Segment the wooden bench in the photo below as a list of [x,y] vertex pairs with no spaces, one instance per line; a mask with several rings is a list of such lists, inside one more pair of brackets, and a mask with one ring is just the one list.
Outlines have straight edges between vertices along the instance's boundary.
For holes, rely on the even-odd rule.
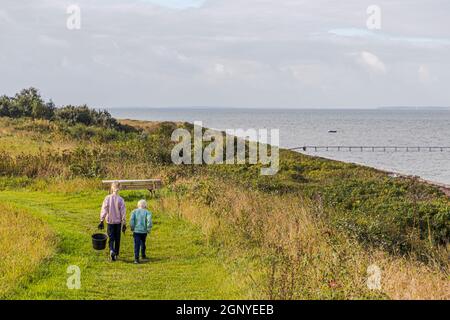
[[102,181],[102,182],[105,187],[106,188],[110,189],[112,183],[116,182],[120,183],[121,189],[122,190],[149,190],[151,193],[161,188],[162,186],[162,181],[159,179],[148,179],[144,180],[106,180]]

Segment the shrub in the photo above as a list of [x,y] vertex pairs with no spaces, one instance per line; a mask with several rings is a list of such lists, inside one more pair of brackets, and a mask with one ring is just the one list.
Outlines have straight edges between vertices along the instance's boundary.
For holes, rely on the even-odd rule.
[[9,117],[10,115],[10,108],[12,103],[10,98],[5,95],[4,95],[0,97],[0,116],[2,117],[6,116]]
[[106,156],[103,151],[93,150],[88,149],[82,146],[80,146],[67,158],[70,172],[71,172],[72,176],[78,176],[92,178],[101,176],[105,174],[105,167],[103,166],[104,162],[105,164]]
[[50,101],[46,103],[39,103],[33,104],[32,111],[32,117],[35,119],[46,119],[48,120],[53,119],[56,108],[53,102],[51,101]]
[[45,103],[37,89],[30,87],[31,88],[24,89],[17,93],[13,99],[4,95],[0,99],[0,116],[6,116],[14,118],[27,117],[31,117],[37,119],[52,119],[54,115],[55,107],[52,101]]
[[12,98],[5,95],[0,97],[0,116],[16,118],[30,117],[34,119],[57,120],[66,123],[71,126],[79,124],[87,126],[96,126],[126,132],[137,132],[138,130],[130,126],[120,124],[108,111],[91,109],[86,105],[78,106],[68,105],[60,108],[56,108],[54,103],[50,100],[49,102],[45,102],[37,89],[31,87],[22,90]]
[[56,112],[56,119],[63,121],[69,124],[69,125],[82,124],[89,126],[93,124],[93,120],[92,118],[91,111],[86,105],[77,107],[75,106],[70,105],[60,108]]
[[32,87],[30,88],[21,90],[18,94],[15,95],[13,102],[13,104],[17,106],[21,116],[37,118],[45,119],[49,119],[53,117],[54,106],[52,102],[46,104],[41,97],[38,90]]

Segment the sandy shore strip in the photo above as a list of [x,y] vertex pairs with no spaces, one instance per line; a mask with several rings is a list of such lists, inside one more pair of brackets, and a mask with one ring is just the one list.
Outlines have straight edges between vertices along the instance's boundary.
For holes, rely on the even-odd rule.
[[379,170],[386,173],[391,177],[394,178],[415,179],[420,182],[423,183],[434,186],[438,188],[445,194],[449,197],[450,197],[450,185],[445,184],[432,181],[424,179],[418,176],[409,175],[383,170]]

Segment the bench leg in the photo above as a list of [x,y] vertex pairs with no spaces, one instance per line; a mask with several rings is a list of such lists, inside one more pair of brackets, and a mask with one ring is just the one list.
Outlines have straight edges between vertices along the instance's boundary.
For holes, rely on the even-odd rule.
[[150,194],[150,198],[154,198],[155,196],[155,190],[153,189],[148,189],[148,190]]

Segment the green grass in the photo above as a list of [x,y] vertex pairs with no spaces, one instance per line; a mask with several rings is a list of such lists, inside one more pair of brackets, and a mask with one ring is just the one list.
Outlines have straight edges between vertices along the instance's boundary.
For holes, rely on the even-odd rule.
[[[194,299],[290,297],[303,298],[355,298],[355,286],[365,290],[366,266],[380,252],[389,257],[383,260],[391,278],[385,295],[391,297],[441,298],[447,296],[445,277],[448,277],[448,241],[450,233],[450,201],[439,189],[408,178],[397,179],[371,168],[308,156],[284,150],[280,154],[280,171],[276,176],[260,177],[260,165],[174,166],[169,158],[173,144],[170,140],[172,131],[178,125],[169,123],[152,124],[139,134],[54,121],[0,118],[0,191],[0,201],[45,221],[57,236],[57,250],[51,259],[29,273],[18,285],[10,283],[6,298],[49,299],[109,299],[113,298],[160,299]],[[138,266],[132,264],[132,239],[130,233],[123,239],[121,261],[115,264],[107,262],[107,253],[92,251],[90,235],[96,231],[100,206],[105,193],[100,190],[100,179],[119,179],[161,178],[166,188],[152,204],[162,208],[156,214],[156,226],[149,239],[150,263]],[[75,264],[82,269],[82,286],[80,291],[68,290],[66,268]],[[125,193],[128,209],[133,208],[143,193]],[[415,284],[414,295],[410,295],[410,287],[404,283],[404,271],[408,272],[409,282]],[[272,266],[278,268],[274,278],[278,283],[268,281]],[[305,227],[304,222],[309,222],[309,233],[291,226]],[[2,270],[2,244],[0,240],[0,274]],[[39,240],[29,247],[46,247]],[[24,230],[33,234],[25,225],[34,223],[31,219],[24,223]],[[343,287],[330,287],[334,280]],[[426,264],[432,271],[423,270],[421,263]],[[321,231],[317,233],[316,223],[323,225]],[[192,130],[192,126],[185,123],[184,128]],[[346,267],[336,259],[348,262]],[[271,288],[277,294],[267,295]],[[269,213],[274,219],[265,219]]]
[[[97,231],[99,209],[105,193],[101,191],[95,191],[75,194],[14,191],[0,192],[0,201],[13,204],[46,222],[55,231],[58,241],[57,250],[51,259],[40,266],[37,271],[19,284],[14,290],[9,292],[4,298],[13,299],[224,299],[245,298],[245,293],[239,286],[239,279],[234,278],[224,265],[215,249],[208,247],[200,230],[196,227],[186,222],[164,214],[154,213],[154,228],[146,243],[150,262],[137,265],[133,265],[133,243],[130,230],[122,239],[120,260],[114,263],[108,261],[106,251],[97,252],[92,249],[90,236]],[[67,289],[67,269],[71,264],[81,268],[81,290],[71,290]],[[143,194],[130,192],[125,194],[128,209],[132,209]]]
[[[31,216],[28,210],[20,209],[13,205],[8,204],[1,201],[0,206],[0,241],[0,297],[4,296],[7,292],[15,288],[18,283],[29,276],[29,274],[34,272],[42,263],[52,256],[55,250],[56,241],[54,234],[47,224],[38,218]],[[24,221],[27,221],[27,227],[24,229]]]

